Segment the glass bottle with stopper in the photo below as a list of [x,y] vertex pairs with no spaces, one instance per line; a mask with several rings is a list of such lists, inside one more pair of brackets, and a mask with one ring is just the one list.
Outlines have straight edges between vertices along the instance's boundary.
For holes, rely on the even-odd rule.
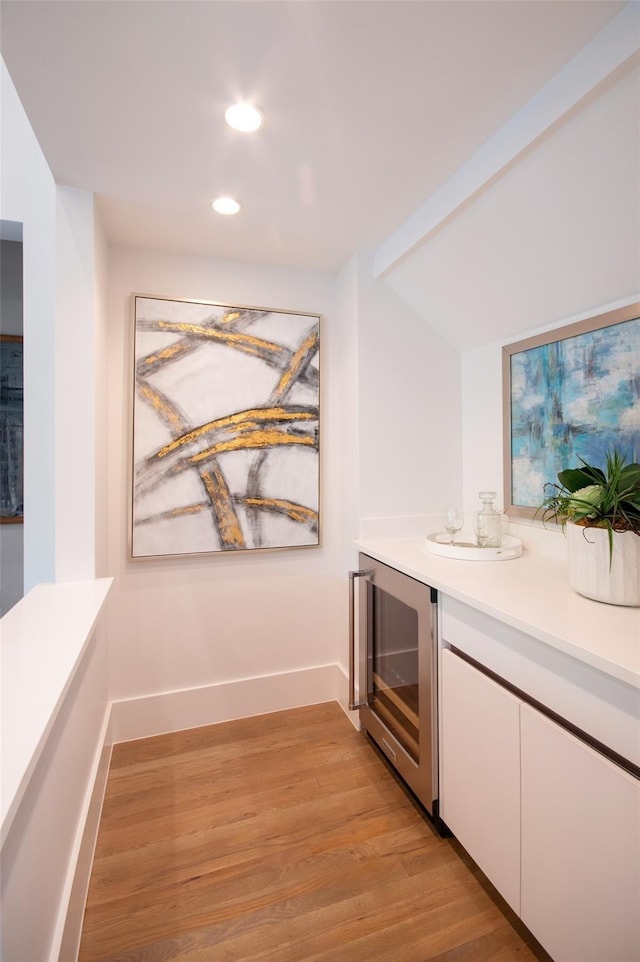
[[502,538],[502,518],[500,512],[494,508],[494,501],[496,497],[496,491],[479,491],[479,497],[483,506],[475,515],[475,528],[479,547],[500,547]]

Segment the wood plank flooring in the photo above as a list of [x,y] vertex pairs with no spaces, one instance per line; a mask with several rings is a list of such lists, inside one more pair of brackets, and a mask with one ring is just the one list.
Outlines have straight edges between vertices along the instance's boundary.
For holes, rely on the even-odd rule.
[[83,928],[79,962],[335,962],[505,962],[549,959],[503,905],[454,841],[441,839],[364,736],[355,731],[337,704],[332,702],[118,745],[114,748]]

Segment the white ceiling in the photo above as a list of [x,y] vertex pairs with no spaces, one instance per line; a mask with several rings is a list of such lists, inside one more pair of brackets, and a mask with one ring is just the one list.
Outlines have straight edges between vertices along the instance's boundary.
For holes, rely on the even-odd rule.
[[406,257],[398,260],[386,275],[386,281],[429,325],[462,350],[511,338],[637,295],[640,290],[640,57],[635,56],[566,116],[473,197],[473,203],[462,205]]
[[[0,5],[1,52],[57,183],[96,191],[110,240],[131,245],[198,253],[254,263],[335,271],[356,251],[377,248],[506,122],[518,109],[621,10],[625,3],[572,0],[565,2],[509,2],[404,0],[299,0],[295,2],[225,0],[34,2],[9,0]],[[228,130],[222,118],[226,105],[238,98],[255,100],[265,112],[265,128],[252,136]],[[243,203],[243,212],[233,219],[212,214],[210,202],[218,193],[231,193]],[[437,269],[438,247],[432,263],[416,270]],[[508,214],[509,194],[502,201]]]

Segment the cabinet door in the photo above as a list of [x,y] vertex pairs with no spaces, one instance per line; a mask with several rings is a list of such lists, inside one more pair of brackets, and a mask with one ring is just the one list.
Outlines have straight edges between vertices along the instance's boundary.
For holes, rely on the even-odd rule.
[[557,962],[629,962],[640,959],[640,782],[529,706],[523,705],[521,718],[522,784],[522,920]]
[[519,700],[452,652],[445,649],[442,653],[442,698],[441,816],[459,841],[514,910],[520,912],[520,827]]

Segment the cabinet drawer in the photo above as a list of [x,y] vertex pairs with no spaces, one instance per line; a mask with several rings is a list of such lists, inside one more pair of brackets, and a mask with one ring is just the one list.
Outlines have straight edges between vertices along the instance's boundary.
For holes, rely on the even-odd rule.
[[532,699],[636,766],[640,766],[640,694],[638,690],[492,617],[446,595],[442,595],[440,615],[441,642],[465,653]]

